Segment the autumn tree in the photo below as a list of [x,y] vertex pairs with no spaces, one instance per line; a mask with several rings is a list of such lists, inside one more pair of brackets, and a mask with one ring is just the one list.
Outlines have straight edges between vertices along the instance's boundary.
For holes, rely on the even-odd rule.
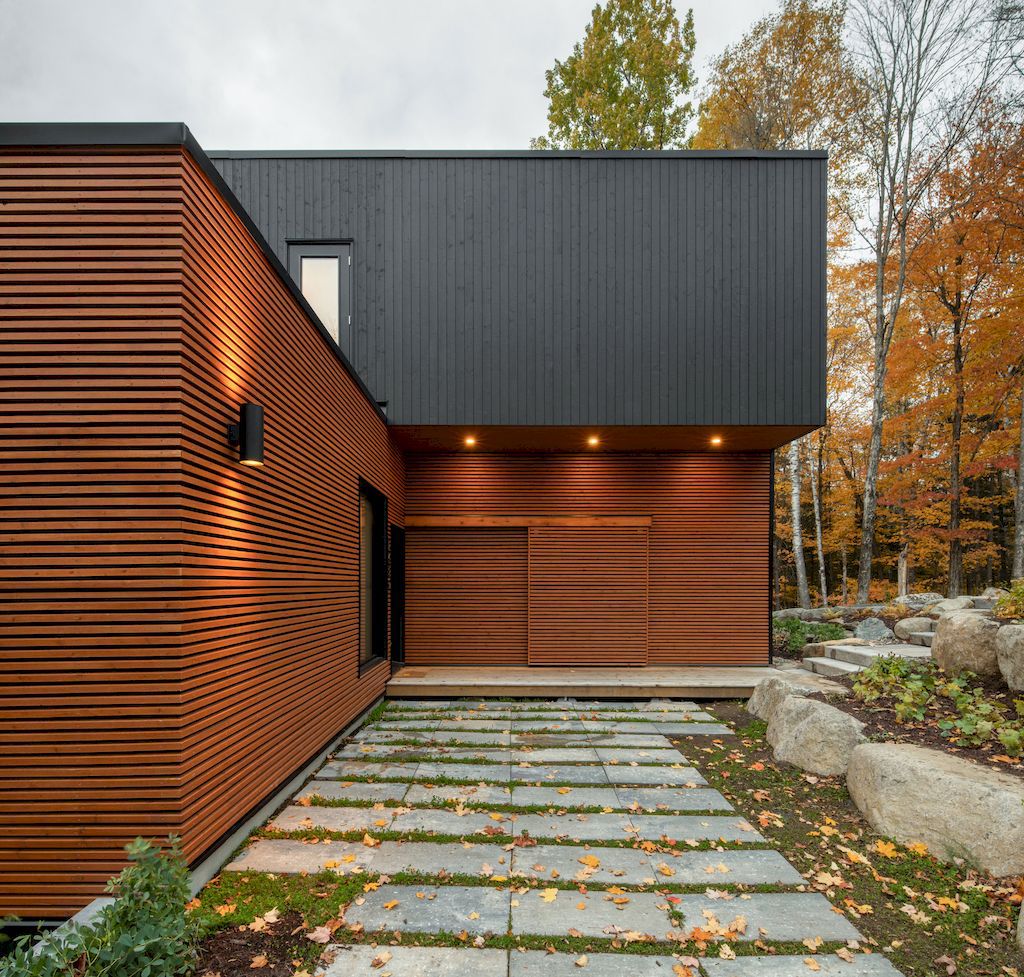
[[859,148],[865,181],[870,190],[853,215],[874,266],[874,311],[870,327],[873,341],[872,415],[864,482],[857,596],[862,603],[869,599],[875,543],[879,475],[886,410],[885,390],[889,354],[905,294],[908,264],[923,239],[914,220],[937,174],[972,132],[979,113],[1008,71],[1006,21],[986,12],[976,0],[856,0],[851,7],[859,68],[866,82],[868,97],[860,114]]
[[681,25],[671,0],[611,0],[595,6],[583,40],[575,44],[571,54],[545,73],[548,104],[548,134],[531,141],[532,149],[622,150],[663,149],[684,146],[693,108],[687,98],[695,83],[692,62],[695,44],[692,9]]

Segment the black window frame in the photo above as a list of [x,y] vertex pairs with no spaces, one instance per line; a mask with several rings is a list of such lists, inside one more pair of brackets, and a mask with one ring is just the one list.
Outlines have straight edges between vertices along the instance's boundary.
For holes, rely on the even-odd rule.
[[329,241],[317,240],[287,240],[288,270],[300,292],[302,292],[301,270],[303,257],[335,257],[339,259],[338,346],[348,353],[352,350],[353,329],[352,324],[353,319],[352,298],[353,289],[352,274],[352,257],[353,245],[352,241],[338,240]]
[[[387,496],[364,478],[359,477],[356,498],[357,545],[357,659],[359,676],[383,662],[389,661],[389,541],[388,504]],[[373,578],[371,583],[372,603],[372,650],[369,658],[363,659],[363,623],[362,600],[363,574],[362,515],[362,500],[365,495],[374,511],[373,564]]]

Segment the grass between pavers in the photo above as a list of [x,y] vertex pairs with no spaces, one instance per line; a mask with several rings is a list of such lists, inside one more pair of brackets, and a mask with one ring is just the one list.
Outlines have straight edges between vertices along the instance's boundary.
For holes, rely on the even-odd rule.
[[315,794],[308,794],[303,797],[303,802],[298,806],[317,807],[342,807],[371,809],[374,803],[389,804],[405,808],[453,811],[459,807],[467,813],[550,814],[649,814],[657,816],[729,816],[732,811],[720,809],[691,809],[614,807],[587,805],[547,805],[541,804],[521,805],[499,802],[482,804],[473,802],[472,796],[460,799],[437,798],[431,801],[415,802],[396,801],[390,802],[371,802],[347,798],[325,798]]
[[[528,837],[530,842],[539,845],[555,845],[578,847],[585,844],[595,848],[627,848],[648,851],[643,846],[647,839],[638,841],[635,837],[620,839],[575,839],[568,833],[557,836],[530,836],[501,833],[488,834],[483,832],[459,834],[406,830],[400,831],[377,827],[367,830],[340,831],[317,827],[288,830],[261,827],[252,832],[251,839],[362,842],[366,835],[377,841],[417,841],[437,843],[460,843],[464,841],[480,844],[512,845]],[[656,847],[650,850],[668,852],[755,850],[773,849],[773,845],[767,842],[748,841],[700,840],[679,841],[674,839],[671,844],[663,840],[649,842]]]
[[[314,775],[316,780],[344,783],[384,784],[389,783],[406,784],[429,787],[450,786],[493,786],[498,787],[519,786],[560,787],[564,786],[579,787],[597,787],[650,788],[660,786],[667,786],[673,789],[699,789],[707,786],[696,782],[692,788],[685,785],[621,784],[581,783],[577,781],[565,780],[508,781],[497,782],[480,779],[455,778],[444,776],[418,779],[414,776],[407,776],[386,777],[374,774],[357,774],[329,775],[321,771]],[[570,764],[551,764],[554,766],[565,767]],[[374,762],[357,760],[354,762]]]
[[695,768],[716,788],[808,879],[810,887],[821,892],[848,915],[871,943],[880,948],[907,977],[929,977],[954,972],[962,977],[1019,976],[1021,971],[1015,945],[1017,879],[993,880],[962,865],[940,863],[922,847],[903,846],[874,832],[856,809],[841,778],[817,777],[775,762],[765,738],[765,723],[753,721],[740,703],[720,703],[712,710],[724,721],[736,724],[738,739],[688,741],[681,735],[669,737],[683,746]]
[[[433,753],[429,751],[399,751],[393,753],[381,752],[368,752],[357,755],[332,755],[329,762],[335,763],[356,762],[375,762],[398,763],[419,762],[437,765],[442,764],[491,765],[508,763],[512,768],[519,770],[529,770],[531,765],[522,766],[523,761],[497,759],[482,757],[463,757],[458,755]],[[686,769],[690,764],[677,762],[670,764],[658,760],[640,761],[594,760],[537,760],[538,765],[566,767],[575,766],[592,768],[606,766],[630,768],[639,767],[663,767],[671,769]],[[499,746],[457,744],[457,748],[468,750],[508,750],[508,748]],[[371,745],[383,747],[400,746],[400,743],[387,742]],[[442,747],[442,744],[415,743],[416,746]],[[551,747],[540,747],[539,749],[555,749]],[[528,748],[517,752],[530,752]],[[658,747],[650,747],[641,749],[658,749]],[[356,741],[361,745],[364,741]]]

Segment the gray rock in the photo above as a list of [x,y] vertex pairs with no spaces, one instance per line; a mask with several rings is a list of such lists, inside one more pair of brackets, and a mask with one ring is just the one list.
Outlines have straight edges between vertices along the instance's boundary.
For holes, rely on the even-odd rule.
[[973,598],[966,596],[945,598],[932,605],[929,609],[932,613],[944,614],[973,608],[974,604]]
[[820,618],[824,609],[816,608],[785,608],[773,612],[774,619],[798,619],[808,621],[816,620]]
[[1000,678],[1000,671],[996,648],[996,637],[1000,624],[991,618],[975,612],[961,610],[940,616],[931,647],[932,655],[937,664],[948,672],[954,673],[966,669],[983,678]]
[[1018,947],[1022,956],[1024,956],[1024,906],[1022,906],[1019,917],[1017,932],[1017,937]]
[[909,640],[912,633],[919,632],[930,631],[933,623],[932,619],[927,617],[912,616],[896,622],[893,629],[896,636],[905,641]]
[[1008,595],[1008,591],[999,587],[988,587],[979,595],[982,599],[994,601]]
[[1024,781],[937,750],[902,744],[863,744],[854,749],[847,773],[847,787],[854,802],[876,831],[904,843],[925,842],[936,857],[948,859],[961,858],[982,870],[997,876],[1024,874]]
[[776,759],[817,774],[833,776],[845,774],[853,748],[866,741],[863,723],[833,706],[817,700],[790,697],[782,703],[768,727],[767,738],[773,746]]
[[1002,625],[996,634],[996,649],[998,665],[1004,680],[1012,691],[1024,691],[1024,624]]
[[896,598],[893,603],[916,611],[937,603],[944,599],[942,594],[931,592],[909,594]]
[[860,639],[867,641],[880,641],[893,637],[893,632],[885,623],[882,619],[875,617],[870,617],[864,619],[858,623],[855,629],[855,636]]
[[761,680],[754,689],[746,705],[746,710],[758,718],[770,723],[776,711],[785,699],[791,696],[803,697],[807,695],[807,690],[800,687],[781,673],[777,675],[771,675]]

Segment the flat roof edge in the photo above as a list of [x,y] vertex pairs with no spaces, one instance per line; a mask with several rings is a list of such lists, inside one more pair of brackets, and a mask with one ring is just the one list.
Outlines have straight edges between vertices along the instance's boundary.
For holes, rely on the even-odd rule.
[[597,150],[589,151],[559,150],[305,150],[208,150],[209,157],[216,159],[237,159],[256,158],[271,159],[288,158],[311,159],[344,158],[420,159],[501,159],[514,158],[537,159],[671,159],[706,158],[797,159],[801,158],[828,159],[827,150],[798,150],[772,151],[748,149],[727,150]]

